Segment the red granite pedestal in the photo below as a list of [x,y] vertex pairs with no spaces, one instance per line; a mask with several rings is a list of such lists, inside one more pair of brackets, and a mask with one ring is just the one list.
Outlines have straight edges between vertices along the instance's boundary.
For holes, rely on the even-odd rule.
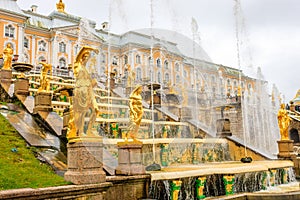
[[89,141],[79,141],[72,143],[67,143],[68,159],[68,169],[64,176],[65,180],[77,185],[82,184],[93,184],[106,182],[106,175],[103,169],[103,143],[101,137],[96,137]]
[[29,81],[28,79],[20,78],[21,79],[16,79],[14,83],[14,93],[17,95],[21,95],[28,96],[29,92]]
[[35,114],[39,112],[37,111],[44,111],[51,112],[52,110],[52,94],[49,92],[39,92],[35,94],[34,101],[35,99],[33,113]]
[[2,69],[0,71],[0,82],[3,83],[9,83],[9,85],[12,81],[12,70],[8,70]]
[[277,141],[278,145],[279,153],[277,156],[278,158],[285,159],[292,159],[296,157],[295,153],[293,151],[293,145],[294,141],[292,140],[279,140],[281,141]]
[[118,165],[115,172],[118,175],[136,175],[145,174],[145,168],[142,164],[142,143],[130,142],[120,142],[122,143],[118,143]]

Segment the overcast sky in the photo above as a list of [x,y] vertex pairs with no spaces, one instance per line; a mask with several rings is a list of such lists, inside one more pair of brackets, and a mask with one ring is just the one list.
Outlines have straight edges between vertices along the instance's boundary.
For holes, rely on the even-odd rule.
[[[236,9],[234,9],[237,1],[231,0],[117,0],[62,0],[66,4],[65,11],[68,13],[94,20],[99,28],[101,22],[109,21],[111,31],[115,33],[121,33],[131,30],[151,27],[151,23],[154,28],[162,28],[178,32],[192,38],[191,23],[193,17],[198,25],[198,35],[201,39],[197,40],[210,57],[214,63],[242,69],[244,71],[257,71],[257,67],[261,67],[265,79],[269,82],[269,86],[275,84],[285,97],[285,102],[291,100],[299,89],[300,59],[300,0],[240,0],[242,11],[235,14]],[[19,8],[27,10],[33,4],[38,6],[38,13],[47,15],[56,9],[55,4],[59,0],[18,0]],[[241,65],[238,66],[236,31],[236,15],[238,19],[239,34],[240,60]],[[153,9],[153,15],[151,15],[151,6]]]

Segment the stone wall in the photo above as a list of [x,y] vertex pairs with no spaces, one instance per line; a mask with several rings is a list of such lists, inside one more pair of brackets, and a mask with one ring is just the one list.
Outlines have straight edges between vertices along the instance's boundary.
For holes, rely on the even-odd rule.
[[81,199],[98,200],[105,200],[105,193],[108,188],[112,186],[112,183],[106,182],[106,183],[86,185],[70,185],[54,187],[40,188],[36,189],[28,188],[9,190],[0,191],[0,199],[24,199],[28,200],[33,199],[49,199],[53,200],[64,199],[73,199],[77,200]]
[[24,199],[28,200],[33,199],[47,199],[51,200],[66,199],[81,200],[85,199],[94,200],[136,200],[148,197],[148,188],[150,184],[150,175],[141,175],[137,176],[107,176],[107,182],[99,184],[79,185],[71,185],[52,187],[34,189],[30,188],[17,189],[0,191],[0,199]]
[[106,193],[106,200],[135,200],[145,198],[145,200],[148,196],[148,192],[151,180],[151,176],[149,175],[138,175],[134,176],[107,176],[107,181],[111,182],[114,185],[108,189]]
[[[241,159],[241,158],[245,157],[245,149],[243,145],[239,145],[239,144],[234,142],[230,140],[227,140],[227,141],[229,148],[229,149],[231,160],[240,161]],[[247,157],[251,157],[254,161],[266,160],[266,158],[260,154],[251,150],[252,149],[247,148]]]

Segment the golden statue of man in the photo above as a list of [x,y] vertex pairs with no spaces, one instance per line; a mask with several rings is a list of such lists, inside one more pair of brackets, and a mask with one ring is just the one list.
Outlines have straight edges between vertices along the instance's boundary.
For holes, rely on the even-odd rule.
[[10,43],[8,43],[6,47],[3,51],[4,58],[3,69],[6,70],[11,70],[12,64],[13,50]]
[[125,140],[127,140],[129,132],[130,137],[135,140],[138,130],[140,126],[143,115],[143,111],[142,98],[141,94],[142,90],[143,89],[141,85],[138,85],[131,93],[129,99],[130,120],[129,130],[128,131]]
[[289,116],[288,115],[287,110],[285,108],[285,104],[281,104],[281,106],[278,112],[278,123],[280,131],[281,139],[282,140],[289,140],[288,131],[290,123],[290,119],[291,120]]
[[47,91],[45,92],[50,92],[50,81],[47,74],[48,74],[48,71],[51,77],[52,75],[52,65],[50,64],[48,64],[44,62],[40,62],[40,63],[42,66],[40,77],[40,87],[38,88],[38,92]]
[[[98,108],[96,100],[94,94],[93,87],[96,86],[96,81],[92,79],[89,73],[86,68],[87,63],[91,55],[92,50],[98,54],[98,50],[87,46],[83,46],[79,52],[76,57],[74,65],[75,84],[73,102],[72,108],[74,113],[73,114],[74,119],[69,120],[74,120],[74,124],[76,128],[76,136],[96,136],[92,132],[92,128],[97,116]],[[85,118],[89,118],[88,122],[86,122]],[[88,129],[84,130],[84,128],[85,127]],[[84,124],[87,123],[87,126]]]

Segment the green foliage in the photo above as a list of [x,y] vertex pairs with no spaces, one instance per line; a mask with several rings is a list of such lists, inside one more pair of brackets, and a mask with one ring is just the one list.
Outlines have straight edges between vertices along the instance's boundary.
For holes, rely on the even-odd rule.
[[1,149],[0,158],[0,190],[12,189],[21,188],[34,188],[55,186],[68,184],[63,178],[55,174],[50,166],[40,162],[34,155],[38,149],[28,146],[18,133],[0,113],[0,151]]

